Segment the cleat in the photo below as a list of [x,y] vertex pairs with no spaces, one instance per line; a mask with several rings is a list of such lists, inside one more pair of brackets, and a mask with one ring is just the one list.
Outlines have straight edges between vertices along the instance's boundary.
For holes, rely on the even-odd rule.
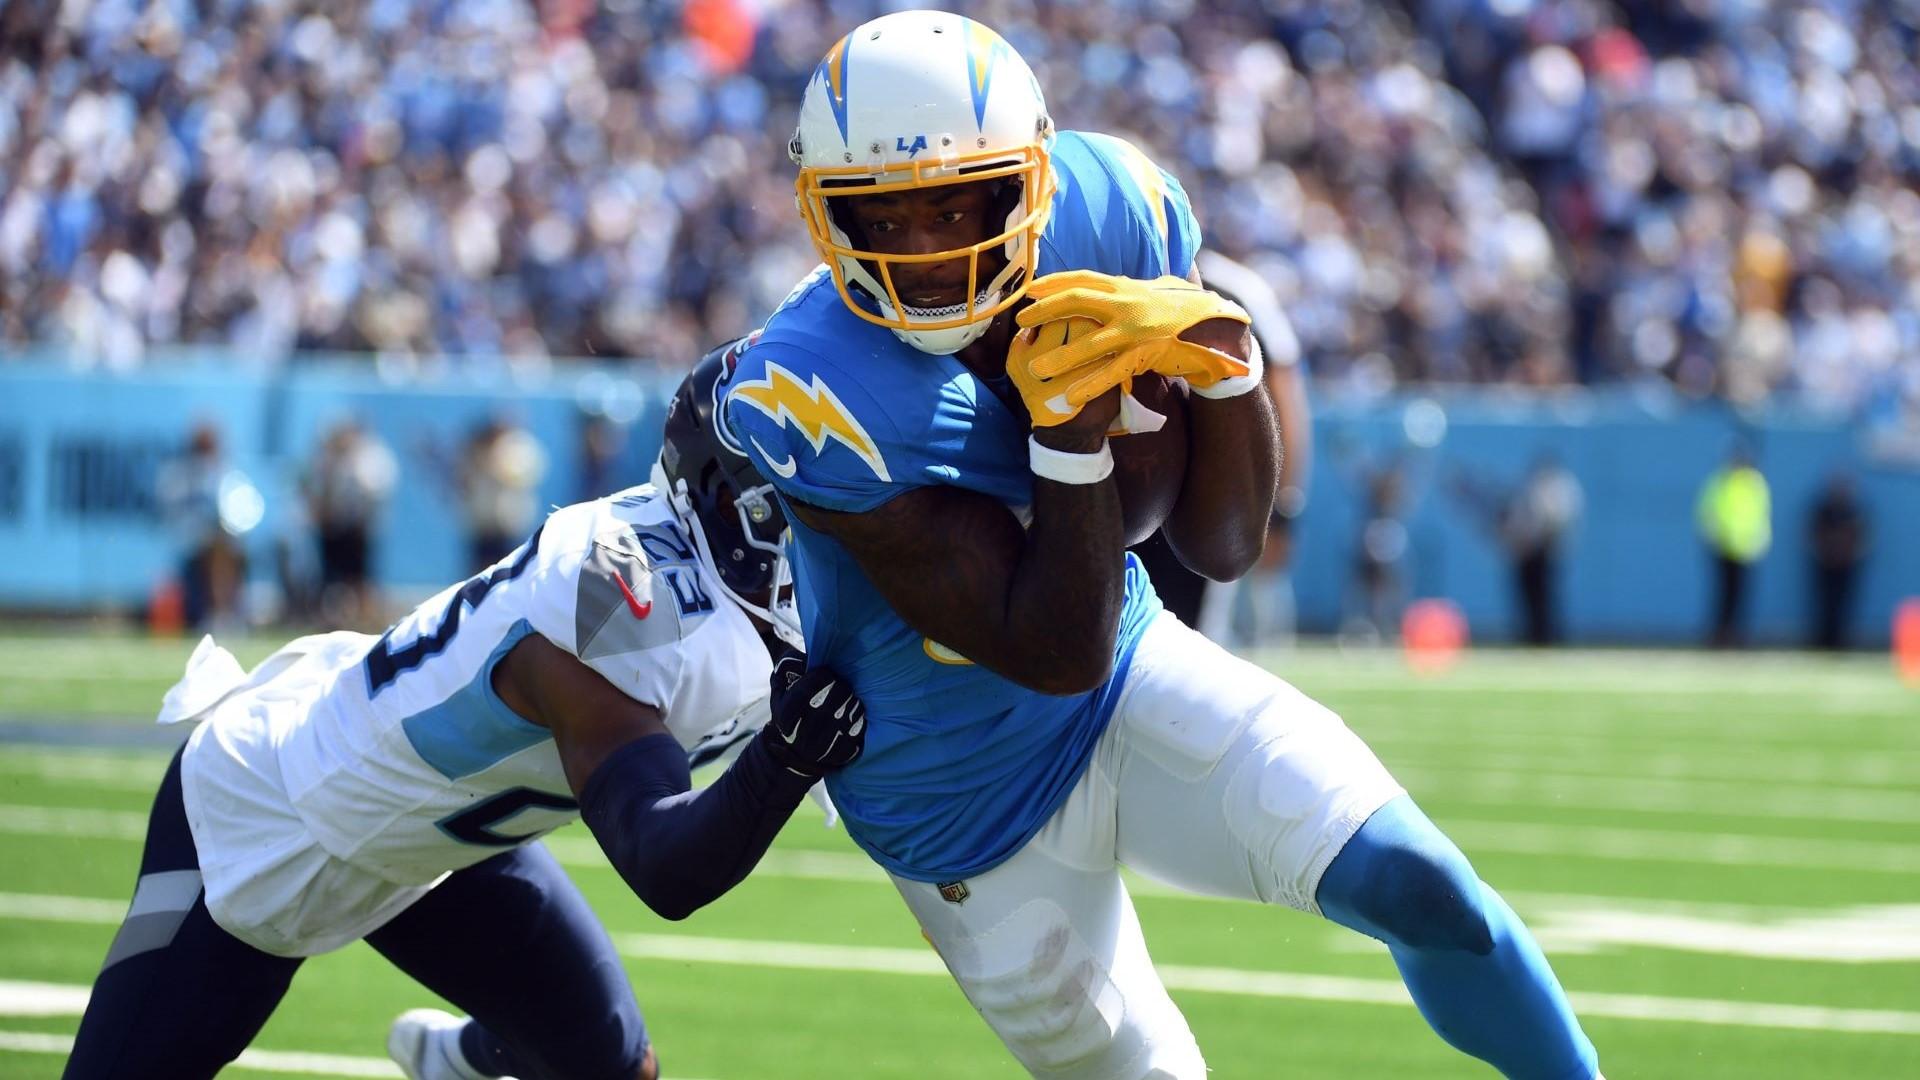
[[404,1012],[392,1023],[387,1040],[387,1053],[409,1080],[492,1080],[489,1076],[475,1068],[467,1061],[459,1045],[459,1036],[469,1021],[438,1009],[420,1008]]

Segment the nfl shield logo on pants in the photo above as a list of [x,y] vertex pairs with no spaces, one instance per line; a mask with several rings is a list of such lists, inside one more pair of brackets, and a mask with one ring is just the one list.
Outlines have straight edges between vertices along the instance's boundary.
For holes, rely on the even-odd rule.
[[942,898],[946,901],[957,905],[965,902],[970,897],[970,891],[963,881],[941,883],[937,887]]

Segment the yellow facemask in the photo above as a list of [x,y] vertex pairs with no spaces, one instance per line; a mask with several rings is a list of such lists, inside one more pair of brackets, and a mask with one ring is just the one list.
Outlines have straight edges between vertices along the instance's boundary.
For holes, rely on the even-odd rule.
[[[985,322],[1007,310],[1024,295],[1037,263],[1037,244],[1050,215],[1055,180],[1045,143],[1037,141],[1015,148],[999,148],[877,167],[859,164],[829,167],[802,167],[796,185],[796,200],[814,244],[847,307],[863,320],[901,332],[944,330]],[[1023,183],[1022,197],[1001,233],[964,248],[910,255],[885,254],[857,249],[835,221],[826,200],[901,192],[1018,177]],[[937,263],[962,259],[969,263],[966,301],[951,313],[909,314],[893,281],[892,266]],[[989,280],[982,280],[982,256],[997,249],[1005,251],[1008,263]],[[857,300],[852,292],[856,284],[884,306],[880,312]]]

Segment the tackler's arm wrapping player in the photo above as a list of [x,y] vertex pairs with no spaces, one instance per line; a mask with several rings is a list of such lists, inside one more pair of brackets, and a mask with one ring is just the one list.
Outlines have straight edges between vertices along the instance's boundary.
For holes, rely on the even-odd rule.
[[[710,354],[683,383],[670,411],[655,483],[555,511],[526,543],[487,571],[430,599],[380,637],[341,632],[297,639],[249,672],[207,640],[163,705],[162,722],[199,721],[161,782],[130,910],[98,976],[65,1072],[69,1078],[210,1077],[240,1054],[276,1007],[304,959],[361,939],[472,1018],[414,1009],[392,1025],[388,1051],[411,1080],[489,1076],[656,1077],[658,1063],[618,952],[539,837],[579,816],[633,891],[662,916],[681,919],[743,879],[817,779],[860,755],[867,723],[848,680],[799,658],[797,623],[783,594],[785,522],[766,482],[713,435],[713,391],[734,351]],[[711,786],[690,791],[690,766],[734,747],[740,754]]]
[[1123,411],[1115,388],[1166,378],[1193,391],[1189,455],[1168,530],[1182,558],[1205,573],[1231,577],[1256,557],[1274,487],[1274,425],[1241,314],[1191,278],[1200,233],[1180,186],[1137,149],[1108,135],[1054,130],[1032,71],[992,29],[954,14],[918,11],[876,18],[835,43],[808,82],[793,143],[800,211],[825,263],[769,319],[723,390],[725,425],[792,509],[797,595],[810,657],[850,676],[870,715],[865,755],[827,780],[852,837],[884,868],[968,999],[1027,1071],[1050,1080],[1200,1080],[1207,1068],[1190,1031],[1152,967],[1119,865],[1191,891],[1297,908],[1386,941],[1423,1013],[1452,1044],[1526,1080],[1591,1080],[1596,1057],[1532,937],[1342,720],[1272,674],[1227,653],[1162,610],[1150,580],[1122,549],[1124,510],[1112,460],[1137,444],[1105,434]]

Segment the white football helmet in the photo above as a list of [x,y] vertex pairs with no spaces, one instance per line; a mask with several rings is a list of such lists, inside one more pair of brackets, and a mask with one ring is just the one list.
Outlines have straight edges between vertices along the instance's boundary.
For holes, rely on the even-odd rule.
[[[888,327],[913,348],[940,356],[956,352],[982,335],[993,319],[1025,294],[1036,262],[1038,240],[1050,213],[1055,181],[1048,156],[1054,132],[1040,88],[1029,67],[997,33],[978,22],[947,12],[906,10],[861,25],[830,48],[806,88],[790,155],[800,169],[796,186],[798,207],[846,305],[864,320]],[[889,255],[857,249],[829,203],[830,199],[984,181],[1015,185],[1003,231],[971,247],[917,255]],[[969,261],[968,300],[947,308],[918,308],[902,304],[890,268],[901,264],[958,261]],[[983,281],[981,256],[998,248],[1005,253],[1006,265]]]

